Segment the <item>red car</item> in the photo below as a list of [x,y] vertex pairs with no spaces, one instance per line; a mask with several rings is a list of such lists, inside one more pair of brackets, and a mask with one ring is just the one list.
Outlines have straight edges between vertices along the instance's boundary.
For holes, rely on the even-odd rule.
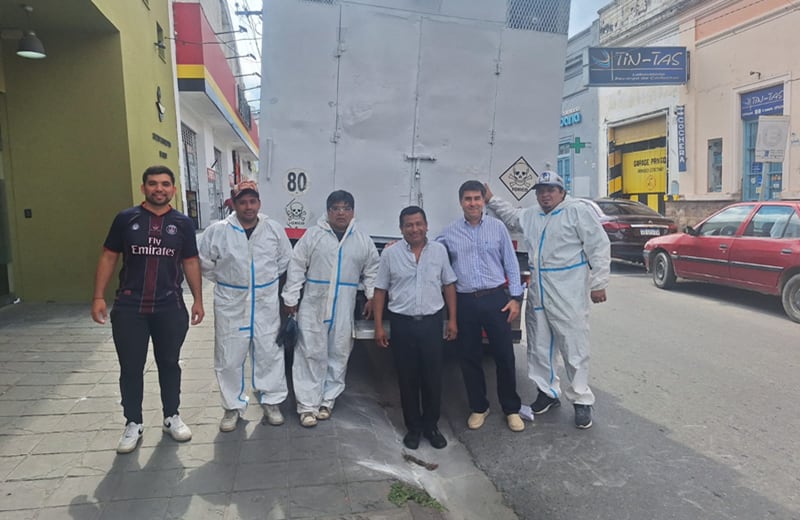
[[783,307],[790,319],[800,323],[800,201],[755,201],[729,205],[693,227],[687,227],[686,232],[653,238],[645,244],[643,254],[647,269],[652,273],[654,284],[659,288],[668,289],[675,285],[677,277],[731,286],[781,296]]

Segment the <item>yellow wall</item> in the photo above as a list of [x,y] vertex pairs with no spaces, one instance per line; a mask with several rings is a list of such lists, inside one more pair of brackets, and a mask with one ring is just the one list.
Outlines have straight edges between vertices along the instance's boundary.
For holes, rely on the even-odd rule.
[[[7,106],[9,127],[11,178],[12,247],[14,251],[15,293],[27,300],[45,301],[76,300],[90,296],[93,266],[97,260],[101,238],[107,231],[110,217],[122,206],[130,205],[129,162],[126,129],[119,123],[125,121],[120,75],[119,37],[115,35],[81,39],[74,34],[62,39],[49,36],[49,54],[45,61],[22,60],[7,52],[4,57],[7,76]],[[25,209],[31,210],[32,218],[24,218]]]
[[[167,0],[150,0],[150,10],[141,2],[121,2],[117,0],[93,0],[77,0],[83,7],[98,14],[86,29],[48,30],[46,39],[47,59],[27,60],[15,56],[13,46],[5,45],[0,54],[0,69],[4,70],[6,108],[8,149],[4,151],[13,260],[14,293],[29,301],[90,301],[96,262],[114,214],[141,201],[141,173],[148,165],[167,164],[178,176],[178,142],[170,50],[164,63],[154,47],[156,19],[170,36]],[[159,123],[155,105],[158,84],[167,113],[164,121]],[[153,132],[172,142],[170,149],[152,139]],[[32,211],[32,218],[24,218],[26,208]],[[159,158],[159,151],[167,152],[167,159]],[[109,286],[109,294],[116,286],[116,279]]]
[[[123,61],[123,80],[130,147],[130,161],[132,169],[131,187],[134,194],[132,204],[138,204],[142,200],[139,188],[141,184],[141,172],[151,165],[163,164],[173,169],[178,184],[180,148],[173,81],[174,74],[171,55],[174,41],[165,38],[165,61],[159,57],[156,43],[156,23],[160,24],[166,37],[172,37],[169,21],[168,1],[164,0],[150,0],[148,10],[142,2],[121,2],[117,0],[94,0],[96,6],[120,30]],[[163,122],[159,122],[156,106],[156,92],[159,85],[161,89],[161,102],[166,110]],[[153,139],[154,132],[171,143],[171,147],[167,147]],[[167,159],[159,157],[159,150],[167,153]],[[172,206],[180,207],[178,196]]]

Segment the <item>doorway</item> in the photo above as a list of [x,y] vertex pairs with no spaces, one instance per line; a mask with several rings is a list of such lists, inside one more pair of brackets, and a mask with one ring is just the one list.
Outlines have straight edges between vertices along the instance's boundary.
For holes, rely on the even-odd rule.
[[0,306],[10,303],[13,299],[11,284],[11,265],[12,259],[9,226],[9,213],[8,202],[10,194],[9,180],[6,174],[7,159],[4,155],[4,150],[7,149],[5,95],[0,92]]

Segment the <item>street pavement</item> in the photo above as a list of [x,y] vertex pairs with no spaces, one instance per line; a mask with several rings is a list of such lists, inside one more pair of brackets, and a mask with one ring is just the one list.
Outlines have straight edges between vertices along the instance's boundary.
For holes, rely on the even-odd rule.
[[[798,326],[784,315],[777,297],[692,282],[680,282],[673,291],[658,290],[641,266],[613,263],[608,302],[591,308],[591,384],[597,398],[592,429],[580,430],[573,426],[573,407],[562,398],[562,406],[536,418],[523,434],[511,434],[498,416],[491,362],[487,362],[487,383],[493,412],[482,429],[470,433],[463,424],[464,393],[451,393],[442,412],[475,459],[522,520],[765,520],[800,520],[800,416],[797,403],[798,345]],[[537,391],[526,375],[524,345],[517,348],[517,387],[524,403],[531,403]],[[443,374],[445,389],[461,385],[457,367],[450,363]]]
[[[206,319],[199,326],[191,327],[182,351],[183,376],[180,415],[193,431],[192,441],[178,444],[160,429],[162,418],[156,367],[150,352],[145,373],[144,438],[136,452],[117,456],[115,448],[124,426],[118,386],[118,366],[109,324],[102,326],[90,321],[88,305],[20,303],[0,310],[0,519],[207,519],[331,519],[364,520],[481,519],[508,520],[517,518],[484,473],[475,467],[470,454],[444,419],[439,425],[450,443],[444,450],[435,450],[423,439],[419,450],[407,453],[439,467],[432,471],[403,459],[403,425],[390,354],[368,343],[358,343],[351,360],[347,390],[337,402],[332,418],[310,429],[300,427],[291,395],[282,407],[287,423],[278,427],[261,424],[261,407],[251,405],[235,433],[220,433],[217,426],[223,412],[213,371],[213,286],[205,284]],[[388,500],[391,485],[399,480],[424,488],[447,508],[443,513],[410,502],[398,507]]]

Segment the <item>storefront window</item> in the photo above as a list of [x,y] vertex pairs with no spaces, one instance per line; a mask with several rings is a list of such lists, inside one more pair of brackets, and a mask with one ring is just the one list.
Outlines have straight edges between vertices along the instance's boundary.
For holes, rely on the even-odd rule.
[[782,189],[782,163],[756,162],[755,152],[758,129],[758,116],[782,115],[784,106],[784,93],[783,84],[779,84],[743,94],[740,99],[740,112],[743,125],[743,143],[742,200],[769,200],[778,198]]

